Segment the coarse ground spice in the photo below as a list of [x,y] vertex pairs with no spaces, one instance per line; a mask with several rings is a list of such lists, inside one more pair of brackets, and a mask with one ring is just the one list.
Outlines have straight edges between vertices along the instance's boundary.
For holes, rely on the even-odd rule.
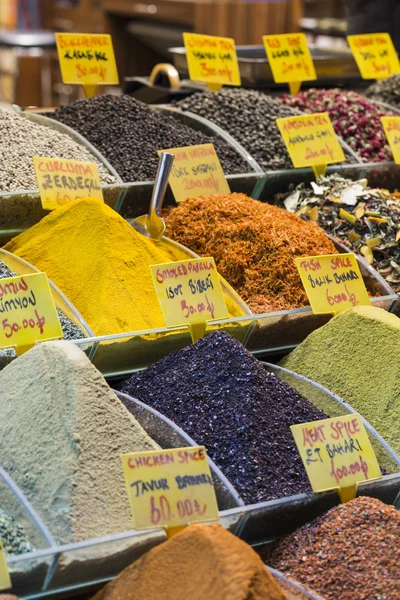
[[67,135],[29,120],[13,111],[0,109],[0,135],[1,139],[0,156],[0,192],[27,190],[37,190],[38,186],[32,160],[32,156],[39,156],[87,161],[96,163],[101,183],[106,184],[115,183],[115,179],[99,161],[84,147]]
[[30,542],[22,526],[17,521],[14,516],[7,514],[4,510],[0,508],[0,537],[4,549],[7,555],[16,555],[35,551],[34,547]]
[[306,376],[323,385],[334,392],[347,402],[368,421],[400,456],[400,433],[399,429],[400,415],[400,319],[382,309],[370,306],[359,306],[340,313],[323,326],[312,333],[293,351],[280,362],[282,366]]
[[286,595],[270,574],[255,551],[246,543],[224,529],[219,524],[205,525],[194,524],[187,527],[177,535],[151,550],[126,569],[94,596],[92,600],[172,600],[288,600]]
[[303,183],[283,194],[277,194],[276,198],[283,202],[287,209],[305,219],[309,219],[316,223],[326,231],[338,238],[354,252],[361,254],[388,282],[396,292],[400,291],[400,203],[398,198],[390,194],[385,190],[368,188],[366,180],[352,181],[335,174],[318,178],[317,183],[313,182],[308,186]]
[[290,429],[291,425],[326,418],[326,415],[288,385],[266,370],[241,344],[226,333],[215,332],[194,344],[164,358],[145,370],[134,374],[124,385],[122,391],[139,399],[164,414],[184,430],[199,444],[204,444],[211,459],[218,465],[246,503],[257,502],[310,491],[310,486]]
[[196,93],[185,99],[178,102],[177,106],[183,110],[189,111],[211,120],[232,135],[255,159],[264,170],[271,170],[292,168],[292,163],[276,123],[276,119],[302,114],[297,110],[284,105],[279,99],[268,96],[257,91],[238,88],[236,89],[223,89],[216,93],[212,92]]
[[91,363],[84,353],[70,342],[54,341],[37,345],[7,366],[0,374],[1,393],[0,398],[0,460],[3,467],[21,489],[58,541],[64,543],[89,539],[132,529],[131,513],[120,462],[120,453],[153,450],[159,448],[110,389],[101,374]]
[[158,165],[158,150],[209,143],[213,143],[222,165],[225,174],[240,173],[248,173],[250,168],[236,150],[221,139],[208,136],[183,124],[173,116],[149,106],[127,95],[118,96],[103,95],[94,98],[76,102],[58,109],[49,116],[73,128],[89,140],[108,160],[125,182],[132,182],[154,180]]
[[118,214],[105,204],[95,199],[86,198],[66,205],[50,213],[37,224],[8,243],[6,249],[23,258],[48,275],[76,307],[97,335],[112,334],[163,327],[165,323],[155,291],[149,266],[175,260],[172,253],[163,242],[155,242],[139,234]]
[[398,108],[400,105],[400,74],[396,74],[385,79],[379,80],[368,87],[364,94],[373,100],[384,102]]
[[267,564],[272,567],[308,586],[327,600],[398,600],[400,588],[400,514],[393,506],[389,506],[377,499],[366,497],[360,497],[332,509],[324,515],[305,525],[290,535],[277,542],[273,548],[263,554]]
[[336,133],[361,157],[364,162],[373,162],[392,161],[393,157],[380,120],[382,116],[394,114],[367,99],[365,96],[349,90],[331,89],[327,90],[314,88],[299,93],[295,96],[287,95],[282,96],[283,103],[307,113],[328,112],[330,116]]
[[313,223],[307,222],[281,208],[257,201],[243,194],[228,194],[186,199],[170,212],[166,219],[168,236],[186,246],[201,256],[214,256],[219,272],[234,288],[245,301],[254,313],[260,313],[308,306],[309,302],[294,262],[296,257],[330,254],[336,253],[335,247],[320,228]]

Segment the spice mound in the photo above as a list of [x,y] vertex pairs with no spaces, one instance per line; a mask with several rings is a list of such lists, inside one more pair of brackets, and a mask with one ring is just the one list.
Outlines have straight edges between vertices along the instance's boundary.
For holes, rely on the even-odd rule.
[[330,254],[336,253],[335,247],[319,227],[285,211],[281,208],[257,201],[243,194],[217,195],[187,199],[172,210],[167,219],[167,235],[202,256],[214,256],[219,272],[234,288],[245,301],[254,313],[261,313],[278,310],[291,309],[310,305],[293,259],[297,257]]
[[14,516],[7,513],[2,509],[0,507],[0,537],[5,551],[7,555],[17,555],[35,551],[35,547],[30,542],[23,528],[15,518]]
[[104,203],[89,198],[76,201],[52,212],[30,229],[16,237],[6,245],[6,249],[25,259],[48,275],[76,307],[97,335],[143,330],[164,326],[164,321],[151,277],[149,265],[174,261],[174,256],[162,242],[155,242],[139,234],[119,215]]
[[365,179],[353,181],[334,174],[326,177],[320,177],[317,182],[311,182],[309,187],[303,183],[286,193],[277,195],[277,199],[283,202],[286,208],[304,219],[315,222],[326,231],[332,234],[353,251],[362,255],[383,276],[396,292],[400,291],[400,203],[398,198],[389,194],[386,190],[369,188]]
[[389,506],[376,499],[367,497],[360,497],[334,508],[314,521],[305,525],[280,541],[266,555],[267,564],[308,586],[328,600],[336,600],[340,597],[344,600],[399,600],[400,568],[400,514],[393,506]]
[[61,543],[84,540],[131,529],[131,514],[119,458],[120,453],[158,449],[156,445],[110,389],[101,374],[91,363],[84,353],[70,342],[56,341],[37,345],[7,366],[0,374],[1,395],[0,400],[0,461],[5,470],[20,487],[55,537]]
[[194,524],[187,527],[178,534],[150,551],[126,569],[94,596],[93,600],[117,600],[123,598],[127,600],[225,600],[229,599],[264,600],[287,600],[287,596],[280,588],[253,549],[244,542],[217,524],[207,526]]
[[320,89],[312,89],[301,92],[295,96],[287,95],[282,96],[283,103],[307,113],[328,112],[331,118],[336,134],[342,138],[365,162],[378,162],[394,160],[380,120],[382,116],[394,114],[372,102],[362,95],[352,91],[343,91],[337,88],[328,90]]
[[311,378],[334,392],[347,402],[369,422],[391,446],[400,455],[399,423],[400,419],[400,319],[382,309],[369,306],[360,306],[343,312],[331,319],[327,324],[313,332],[293,351],[281,362],[282,366]]
[[34,122],[12,111],[0,109],[0,136],[2,141],[0,151],[0,191],[2,192],[38,189],[32,158],[34,156],[40,156],[87,161],[96,163],[101,183],[105,184],[114,183],[115,179],[107,170],[87,149],[65,134]]
[[396,107],[400,107],[400,74],[395,74],[388,78],[379,80],[367,88],[364,95],[374,100],[390,104]]
[[276,119],[298,115],[301,112],[284,105],[278,98],[273,98],[257,91],[238,88],[236,89],[223,89],[216,93],[212,92],[197,93],[177,103],[180,109],[192,112],[212,121],[227,131],[250,153],[263,169],[272,170],[292,168],[292,163],[276,123]]
[[209,456],[219,466],[246,503],[256,502],[309,491],[310,486],[290,429],[291,425],[326,418],[326,415],[288,385],[266,370],[241,344],[226,333],[215,332],[192,345],[166,357],[145,370],[134,374],[124,385],[122,391],[142,401],[161,412],[183,429],[199,444],[205,445]]
[[247,163],[236,150],[220,138],[209,136],[182,123],[170,113],[153,108],[127,95],[118,96],[104,95],[76,102],[58,109],[49,116],[73,128],[89,140],[108,160],[125,182],[146,181],[154,179],[158,165],[158,150],[209,143],[213,143],[224,170],[225,174],[240,173],[247,173],[250,169]]

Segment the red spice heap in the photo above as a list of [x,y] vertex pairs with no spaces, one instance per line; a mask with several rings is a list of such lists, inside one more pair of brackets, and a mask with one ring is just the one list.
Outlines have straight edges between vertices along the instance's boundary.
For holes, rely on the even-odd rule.
[[325,90],[321,89],[312,89],[301,92],[297,96],[283,95],[281,99],[285,104],[299,109],[304,112],[312,113],[319,112],[329,112],[336,134],[342,137],[354,151],[360,155],[364,162],[381,162],[387,160],[392,161],[393,159],[380,119],[382,116],[395,114],[372,102],[364,96],[355,92],[336,89]]
[[309,304],[294,262],[296,257],[330,254],[336,253],[335,247],[319,227],[275,206],[257,201],[243,194],[227,194],[187,199],[172,210],[167,218],[167,235],[186,246],[201,256],[211,256],[215,259],[219,272],[235,289],[247,303],[253,312],[258,314],[271,311],[298,308]]
[[268,565],[280,570],[285,574],[308,586],[327,600],[347,599],[356,600],[398,600],[400,596],[400,514],[393,506],[389,506],[376,499],[365,497],[359,497],[334,509],[279,541],[274,548],[263,555]]

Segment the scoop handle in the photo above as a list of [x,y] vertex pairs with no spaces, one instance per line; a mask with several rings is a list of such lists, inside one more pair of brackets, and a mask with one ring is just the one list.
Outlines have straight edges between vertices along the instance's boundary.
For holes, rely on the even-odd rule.
[[157,239],[161,238],[165,230],[165,224],[160,215],[169,177],[174,159],[174,154],[163,152],[160,156],[157,172],[153,189],[146,225],[147,230],[152,238]]

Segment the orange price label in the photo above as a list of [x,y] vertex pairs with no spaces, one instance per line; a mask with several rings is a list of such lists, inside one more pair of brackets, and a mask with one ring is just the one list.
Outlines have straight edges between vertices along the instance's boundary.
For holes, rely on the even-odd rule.
[[374,33],[372,34],[349,35],[347,39],[360,72],[363,79],[383,79],[400,72],[400,63],[392,40],[390,34],[386,33]]
[[103,201],[103,197],[100,181],[96,164],[94,163],[70,160],[57,158],[39,157],[33,156],[33,163],[40,193],[41,201],[42,205],[45,210],[53,210],[72,201],[91,196]]
[[119,82],[111,36],[107,34],[58,33],[55,34],[58,54],[63,82],[67,84],[98,85],[109,85],[118,84]]
[[121,455],[122,466],[135,529],[147,529],[165,527],[175,527],[194,522],[216,521],[219,517],[216,498],[210,470],[204,446],[183,448],[126,454]]
[[240,86],[241,82],[234,39],[199,34],[187,33],[183,33],[183,38],[186,51],[188,68],[190,79],[194,81],[200,81],[217,86],[228,85]]
[[370,300],[355,255],[351,253],[343,253],[343,254],[296,258],[295,262],[312,309],[315,314],[330,314],[339,312],[358,305],[370,305]]

